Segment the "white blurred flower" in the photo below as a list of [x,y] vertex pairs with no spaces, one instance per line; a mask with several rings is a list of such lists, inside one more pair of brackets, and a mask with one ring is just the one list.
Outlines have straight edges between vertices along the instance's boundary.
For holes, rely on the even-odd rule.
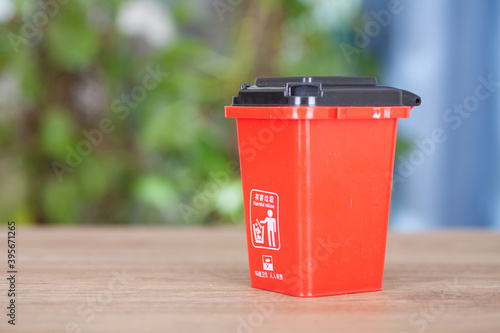
[[14,114],[20,110],[20,105],[21,99],[19,95],[19,88],[20,82],[16,75],[5,70],[6,71],[0,72],[0,110],[3,110],[0,113],[0,122],[4,121],[9,118],[13,117]]
[[14,16],[15,12],[15,8],[13,3],[12,0],[0,0],[0,22],[4,22],[8,21]]
[[172,42],[175,38],[175,27],[169,11],[167,7],[162,5],[154,0],[128,0],[119,9],[117,17],[117,24],[120,31],[129,36],[137,37],[141,37],[148,41],[152,46],[159,47],[164,46]]
[[81,80],[74,84],[71,90],[71,94],[73,98],[73,101],[77,110],[87,114],[95,114],[99,112],[103,112],[107,103],[105,96],[105,89],[97,77],[95,77],[88,75]]

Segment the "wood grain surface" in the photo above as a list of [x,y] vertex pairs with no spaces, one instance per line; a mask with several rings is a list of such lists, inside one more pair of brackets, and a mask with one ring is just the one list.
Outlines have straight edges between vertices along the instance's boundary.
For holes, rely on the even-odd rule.
[[305,332],[500,332],[500,234],[484,231],[445,231],[411,234],[389,233],[383,291],[367,293],[303,299],[250,288],[244,231],[242,227],[184,228],[161,227],[100,228],[96,227],[52,228],[18,228],[17,239],[18,259],[16,327],[7,324],[7,281],[6,230],[0,230],[0,266],[2,277],[0,284],[1,332]]

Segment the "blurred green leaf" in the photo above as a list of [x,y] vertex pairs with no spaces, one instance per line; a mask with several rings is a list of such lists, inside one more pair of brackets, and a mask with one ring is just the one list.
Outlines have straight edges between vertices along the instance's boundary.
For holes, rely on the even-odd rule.
[[154,175],[146,175],[139,178],[136,182],[134,189],[134,194],[137,199],[150,206],[159,210],[163,210],[170,204],[177,202],[177,195],[174,187],[170,180],[166,179],[164,176]]
[[99,51],[99,36],[92,26],[89,26],[86,21],[86,8],[78,2],[73,2],[72,4],[62,7],[61,12],[53,18],[48,27],[47,39],[49,55],[54,62],[70,70],[75,70],[87,67],[94,61]]
[[40,131],[40,145],[42,150],[49,156],[62,162],[64,161],[67,154],[67,147],[74,149],[75,137],[75,126],[72,119],[67,111],[59,107],[51,107],[46,112],[41,122]]
[[399,137],[396,143],[396,154],[399,155],[404,155],[409,152],[412,149],[412,145],[411,141],[406,138],[402,137]]
[[112,155],[102,155],[96,152],[84,160],[81,166],[76,171],[75,177],[77,177],[82,197],[88,200],[98,200],[121,179],[123,171],[120,166],[120,159]]
[[50,223],[63,224],[71,224],[76,222],[78,203],[80,199],[79,197],[77,185],[73,179],[67,178],[64,181],[60,182],[56,179],[48,181],[45,185],[41,194],[43,205],[43,209]]
[[225,186],[221,188],[216,198],[216,208],[219,213],[226,216],[234,218],[239,218],[240,220],[235,222],[241,222],[243,221],[241,212],[243,211],[243,206],[242,189],[241,182],[238,180],[231,182]]

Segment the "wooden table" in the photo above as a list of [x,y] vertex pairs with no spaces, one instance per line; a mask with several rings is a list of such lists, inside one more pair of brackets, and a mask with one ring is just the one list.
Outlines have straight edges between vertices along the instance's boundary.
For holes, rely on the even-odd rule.
[[157,227],[103,228],[92,227],[65,228],[19,228],[18,236],[17,326],[7,325],[6,304],[6,231],[1,232],[1,273],[0,292],[1,312],[0,332],[297,332],[470,332],[500,332],[500,234],[483,231],[445,231],[416,234],[389,234],[383,291],[370,293],[303,299],[250,288],[244,232],[242,227],[188,228]]

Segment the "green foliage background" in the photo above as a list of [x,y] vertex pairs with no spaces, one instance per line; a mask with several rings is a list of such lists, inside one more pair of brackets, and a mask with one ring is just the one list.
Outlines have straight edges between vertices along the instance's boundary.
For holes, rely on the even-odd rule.
[[[14,16],[2,24],[0,42],[0,80],[5,81],[0,116],[0,171],[2,182],[0,189],[0,211],[3,219],[13,219],[23,223],[88,224],[192,224],[239,223],[243,221],[240,179],[237,171],[228,173],[231,179],[214,188],[211,173],[227,172],[229,163],[238,160],[235,122],[224,118],[223,106],[228,105],[242,82],[251,82],[258,76],[325,75],[377,75],[374,58],[367,49],[347,62],[339,47],[342,40],[352,44],[354,26],[362,26],[363,18],[360,9],[332,26],[322,26],[315,18],[311,1],[287,0],[266,1],[262,0],[244,1],[219,14],[216,9],[217,1],[168,1],[160,2],[175,24],[175,40],[161,47],[150,46],[144,38],[126,36],[116,27],[117,12],[125,1],[117,0],[94,1],[62,0],[55,15],[37,29],[35,37],[27,38],[22,29],[44,6],[56,0],[38,2],[16,0]],[[142,84],[148,66],[167,72],[168,76],[122,120],[112,110],[113,102]],[[78,144],[86,138],[81,131],[96,129],[103,118],[110,118],[115,128],[74,167],[65,169],[60,180],[54,170],[54,162],[65,164],[69,151],[78,149]],[[211,190],[209,199],[199,204],[196,195]],[[193,208],[183,216],[183,207]]]

